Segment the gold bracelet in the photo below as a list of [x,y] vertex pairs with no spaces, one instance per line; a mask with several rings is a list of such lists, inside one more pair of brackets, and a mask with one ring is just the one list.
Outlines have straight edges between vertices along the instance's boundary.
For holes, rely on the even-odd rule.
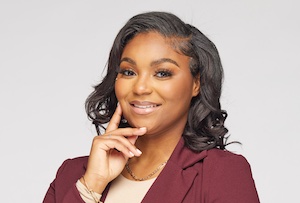
[[83,175],[82,177],[84,184],[92,197],[94,199],[95,203],[104,203],[100,201],[101,197],[101,195],[98,201],[97,199],[98,199],[95,194],[95,192],[91,189],[89,187],[84,177]]

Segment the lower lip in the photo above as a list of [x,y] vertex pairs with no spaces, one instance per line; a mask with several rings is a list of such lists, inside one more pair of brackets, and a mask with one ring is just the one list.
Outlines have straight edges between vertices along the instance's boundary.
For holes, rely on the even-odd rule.
[[144,115],[149,114],[155,111],[160,107],[158,106],[147,108],[139,108],[132,105],[131,104],[131,109],[137,114]]

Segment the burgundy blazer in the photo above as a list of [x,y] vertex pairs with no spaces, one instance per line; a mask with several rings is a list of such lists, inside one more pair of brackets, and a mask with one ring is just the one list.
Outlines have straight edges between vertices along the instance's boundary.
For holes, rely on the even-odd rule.
[[[243,156],[234,154],[230,152],[217,149],[206,150],[199,153],[193,152],[184,146],[184,141],[181,139],[175,149],[166,165],[151,187],[142,201],[142,203],[258,203],[259,199],[252,176],[250,166]],[[55,179],[51,184],[42,203],[84,203],[80,196],[75,184],[78,179],[85,173],[88,157],[80,157],[66,160],[59,169]],[[101,200],[105,202],[105,199],[109,189],[109,184],[103,193]]]

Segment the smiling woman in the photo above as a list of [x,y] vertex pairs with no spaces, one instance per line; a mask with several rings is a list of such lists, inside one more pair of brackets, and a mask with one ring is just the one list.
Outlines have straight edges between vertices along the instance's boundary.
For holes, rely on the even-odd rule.
[[191,58],[175,51],[166,39],[162,35],[155,32],[147,32],[149,33],[139,34],[132,39],[125,47],[121,57],[120,69],[115,86],[115,90],[116,96],[122,108],[123,114],[130,126],[139,127],[147,127],[147,135],[138,139],[137,145],[141,141],[148,143],[145,139],[150,139],[150,135],[158,136],[162,139],[174,140],[174,143],[177,143],[181,136],[187,120],[189,106],[191,101],[194,96],[198,95],[200,87],[200,83],[196,76],[194,79],[189,68]]
[[[137,15],[130,19],[120,31],[115,40],[109,56],[107,74],[103,80],[95,89],[86,102],[87,113],[95,125],[99,135],[101,126],[105,131],[102,135],[94,138],[89,157],[77,158],[65,161],[59,170],[44,199],[44,203],[63,202],[104,202],[108,203],[123,202],[153,202],[159,203],[174,202],[215,202],[230,203],[235,202],[252,203],[259,202],[254,182],[249,164],[244,157],[226,151],[225,136],[228,130],[223,126],[227,115],[221,108],[220,101],[223,72],[218,52],[214,44],[196,28],[183,22],[173,14],[161,12],[150,12]],[[102,126],[109,123],[106,129]]]

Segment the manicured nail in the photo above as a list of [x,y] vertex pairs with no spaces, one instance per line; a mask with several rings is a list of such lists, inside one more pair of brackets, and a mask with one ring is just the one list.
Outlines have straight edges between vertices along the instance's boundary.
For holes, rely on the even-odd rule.
[[136,149],[137,153],[142,154],[142,152],[138,149]]
[[138,129],[145,131],[147,128],[145,127],[142,127]]
[[135,155],[130,151],[129,150],[130,157],[133,157]]

